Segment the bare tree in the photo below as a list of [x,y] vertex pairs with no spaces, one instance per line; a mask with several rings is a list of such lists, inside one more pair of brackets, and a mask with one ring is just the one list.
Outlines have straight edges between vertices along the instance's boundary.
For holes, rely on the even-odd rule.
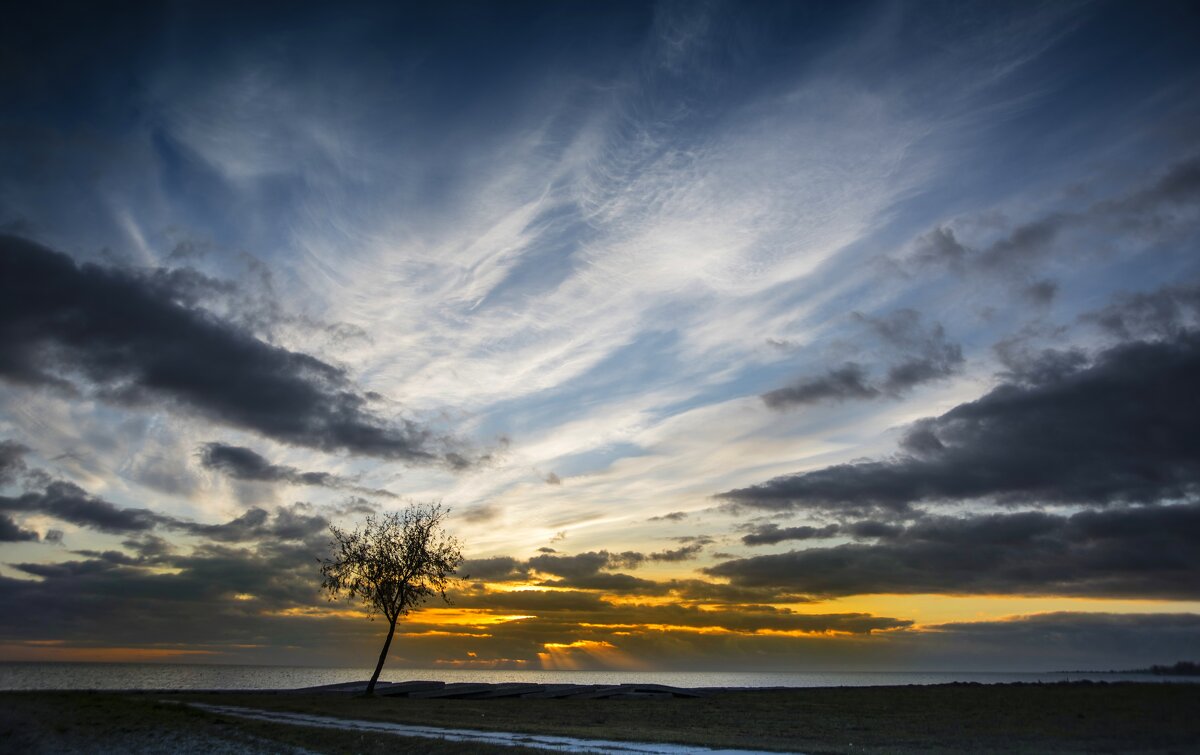
[[378,518],[369,514],[362,528],[349,532],[330,524],[333,541],[329,544],[336,552],[332,559],[321,559],[322,588],[332,601],[341,596],[360,600],[373,620],[376,613],[382,614],[389,623],[387,637],[365,694],[372,694],[388,654],[398,618],[434,595],[439,595],[449,604],[445,589],[455,580],[455,570],[463,560],[459,541],[445,532],[441,524],[447,512],[439,503],[411,504],[402,511],[389,513]]

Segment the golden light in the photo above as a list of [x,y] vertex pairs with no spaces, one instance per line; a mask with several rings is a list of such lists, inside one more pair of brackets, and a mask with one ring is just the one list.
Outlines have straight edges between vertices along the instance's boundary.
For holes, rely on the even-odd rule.
[[643,667],[637,661],[614,645],[606,641],[588,640],[579,640],[568,643],[543,643],[544,652],[537,653],[542,670],[579,670],[591,668],[616,668],[626,670],[637,670]]

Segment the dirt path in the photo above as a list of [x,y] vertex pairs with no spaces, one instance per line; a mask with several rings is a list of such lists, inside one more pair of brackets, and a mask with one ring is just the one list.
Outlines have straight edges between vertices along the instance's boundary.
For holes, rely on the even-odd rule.
[[518,746],[573,753],[627,753],[641,755],[773,755],[764,751],[707,748],[699,746],[589,739],[562,736],[443,728],[349,719],[190,702],[185,704],[211,713],[273,723],[389,734],[410,737],[418,737],[480,745]]

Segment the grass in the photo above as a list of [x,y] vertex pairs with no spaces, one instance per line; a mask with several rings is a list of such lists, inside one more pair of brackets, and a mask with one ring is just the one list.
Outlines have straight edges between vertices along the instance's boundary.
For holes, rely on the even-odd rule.
[[[372,734],[363,735],[240,721],[158,702],[164,698],[350,718],[462,728],[731,747],[822,752],[1200,752],[1200,684],[1077,683],[1032,685],[958,685],[808,689],[736,692],[695,699],[629,700],[441,700],[263,693],[118,694],[112,693],[12,693],[0,695],[0,705],[36,716],[36,710],[68,710],[68,725],[119,737],[130,726],[180,727],[194,735],[203,733],[303,747],[316,752],[455,752],[455,745]],[[518,753],[516,748],[496,748],[494,752]],[[0,726],[0,742],[7,737]]]
[[[306,752],[310,753],[383,755],[428,753],[432,755],[449,755],[462,752],[461,746],[433,740],[358,733],[252,721],[217,715],[163,700],[163,695],[144,693],[65,692],[0,692],[0,753],[127,753],[134,752],[277,753]],[[511,755],[543,752],[521,748],[472,746],[472,752]]]

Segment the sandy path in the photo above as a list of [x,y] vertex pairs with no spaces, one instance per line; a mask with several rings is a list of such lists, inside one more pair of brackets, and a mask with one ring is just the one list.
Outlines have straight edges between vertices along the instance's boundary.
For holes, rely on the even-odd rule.
[[241,707],[217,705],[193,702],[187,705],[213,713],[266,722],[439,739],[452,742],[507,746],[519,746],[574,753],[627,753],[641,755],[778,755],[763,751],[708,748],[697,746],[590,739],[551,735],[454,729],[360,720],[352,720],[296,713],[259,710]]

